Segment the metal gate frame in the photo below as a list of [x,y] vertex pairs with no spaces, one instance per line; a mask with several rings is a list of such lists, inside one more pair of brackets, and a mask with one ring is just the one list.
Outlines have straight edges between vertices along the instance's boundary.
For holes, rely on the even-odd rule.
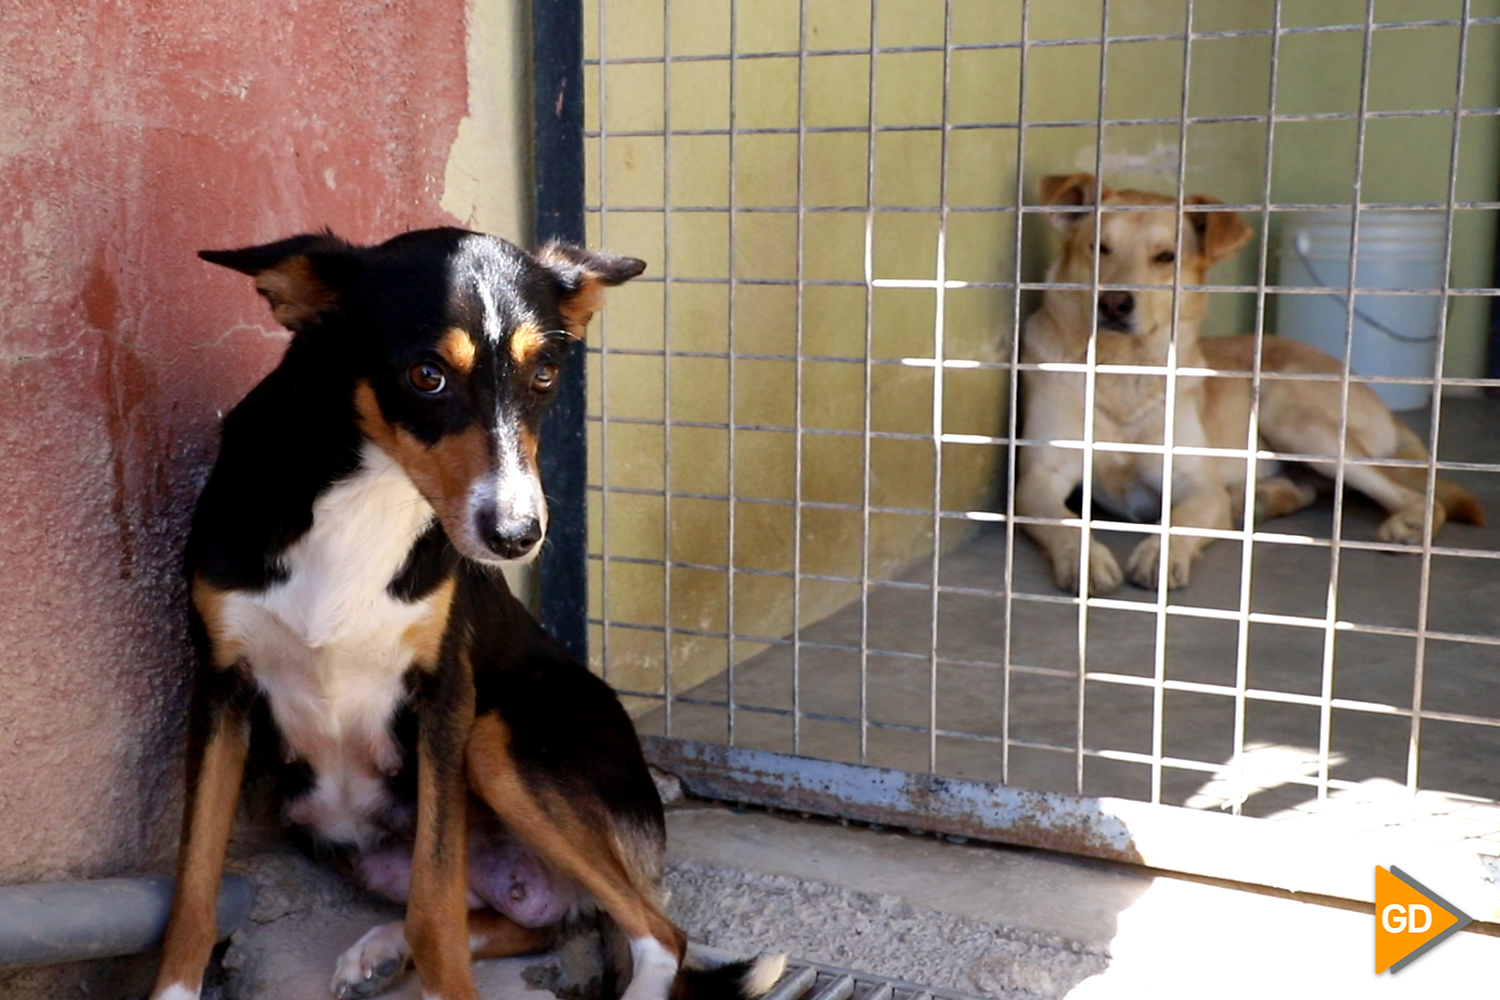
[[[1118,799],[1020,789],[1004,785],[650,735],[642,740],[650,763],[681,778],[689,792],[700,797],[1073,854],[1358,901],[1374,901],[1370,866],[1389,863],[1414,846],[1397,831],[1376,832],[1351,838],[1312,837],[1252,818]],[[583,243],[585,233],[583,0],[532,0],[536,237],[539,242],[556,237]],[[554,513],[541,564],[542,622],[578,657],[588,661],[587,463],[584,351],[569,358],[563,390],[543,423],[542,466]],[[1500,861],[1461,850],[1435,854],[1426,845],[1419,867],[1482,921],[1500,921]],[[1366,28],[1366,74],[1373,4],[1371,0]],[[1013,381],[1019,366],[1014,355],[1009,363]],[[1017,516],[1009,508],[1004,519],[1013,526]],[[1095,174],[1102,158],[1101,127]],[[1172,447],[1168,420],[1166,462]],[[1081,524],[1090,527],[1087,506]]]
[[[557,239],[581,245],[585,242],[585,189],[583,31],[583,0],[533,0],[532,15],[535,244]],[[539,461],[550,510],[547,540],[540,557],[540,615],[543,625],[580,661],[588,663],[588,629],[586,353],[581,348],[568,354],[555,400],[544,414],[540,426]]]

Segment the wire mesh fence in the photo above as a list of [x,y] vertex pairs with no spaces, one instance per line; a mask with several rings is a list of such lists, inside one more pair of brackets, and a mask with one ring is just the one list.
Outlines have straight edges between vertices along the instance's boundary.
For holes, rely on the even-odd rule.
[[[1371,467],[1408,471],[1430,511],[1444,480],[1457,481],[1493,509],[1500,500],[1500,416],[1485,358],[1500,162],[1500,7],[1472,0],[1026,3],[1015,0],[591,0],[584,10],[589,241],[651,260],[649,275],[616,292],[589,342],[590,651],[648,733],[1065,792],[1283,817],[1396,795],[1472,824],[1453,836],[1499,849],[1500,681],[1493,666],[1500,639],[1500,531],[1424,520],[1411,541],[1388,540],[1380,511],[1354,487]],[[1054,220],[1106,225],[1106,204],[1042,204],[1040,178],[1074,173],[1168,197],[1136,211],[1158,218],[1180,249],[1206,217],[1233,214],[1251,227],[1249,246],[1202,278],[1177,259],[1164,283],[1101,283],[1097,246],[1088,282],[1056,281]],[[1083,354],[1071,359],[1030,360],[1025,321],[1047,294],[1170,293],[1171,327],[1159,360],[1121,365],[1099,357],[1101,314],[1087,309]],[[1140,539],[1213,540],[1186,583],[1066,591],[1027,531],[1041,523],[1075,529],[1125,560]],[[1255,523],[1256,490],[1235,498],[1233,525],[1207,528],[1174,520],[1184,468],[1206,459],[1237,461],[1251,484],[1278,465],[1321,467],[1318,501],[1295,514]],[[1260,431],[1268,386],[1334,385],[1338,434],[1323,452],[1278,450]],[[1372,456],[1348,443],[1358,387],[1417,390],[1421,405],[1398,413],[1426,451]],[[1182,438],[1178,407],[1202,406],[1192,387],[1216,379],[1249,382],[1248,437],[1231,449]],[[1431,277],[1364,284],[1378,226],[1397,216],[1436,227],[1438,253]],[[1287,371],[1260,363],[1266,345],[1284,339],[1297,302],[1333,305],[1332,371]],[[1016,503],[1027,454],[1075,451],[1082,481],[1069,516],[1027,516]],[[1151,457],[1165,522],[1122,519],[1094,479],[1114,456]],[[1101,378],[1157,385],[1156,431],[1133,436],[1095,426]],[[1034,373],[1074,377],[1079,435],[1038,437],[1022,418]],[[1201,335],[1254,334],[1253,361],[1228,370],[1198,361],[1196,301],[1207,296]],[[1299,233],[1332,210],[1346,213],[1343,263],[1313,262]],[[1391,326],[1426,352],[1401,371],[1367,360],[1360,344]],[[1430,303],[1426,320],[1373,318],[1389,302]],[[1091,545],[1080,545],[1078,579],[1090,579]]]

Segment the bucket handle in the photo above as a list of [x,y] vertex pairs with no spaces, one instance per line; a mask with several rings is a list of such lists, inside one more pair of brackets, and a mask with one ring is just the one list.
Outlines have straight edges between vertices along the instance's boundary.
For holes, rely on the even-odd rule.
[[[1348,298],[1336,292],[1319,276],[1307,254],[1310,241],[1305,232],[1298,232],[1292,242],[1294,253],[1316,285],[1329,291],[1331,297],[1348,309],[1350,304]],[[1436,334],[1425,336],[1414,336],[1402,333],[1395,330],[1355,307],[1353,311],[1357,317],[1370,326],[1403,343],[1418,344],[1434,342],[1437,338]]]

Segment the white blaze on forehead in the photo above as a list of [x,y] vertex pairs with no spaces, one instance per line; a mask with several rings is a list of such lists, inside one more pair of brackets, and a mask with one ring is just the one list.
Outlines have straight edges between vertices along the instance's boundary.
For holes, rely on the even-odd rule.
[[504,327],[492,289],[480,274],[475,274],[476,290],[483,305],[482,328],[485,337],[492,343],[500,343]]
[[504,242],[483,236],[470,236],[462,241],[459,259],[464,272],[461,282],[466,282],[481,305],[480,334],[492,344],[500,344],[506,329],[497,290],[515,270],[514,248],[505,248]]

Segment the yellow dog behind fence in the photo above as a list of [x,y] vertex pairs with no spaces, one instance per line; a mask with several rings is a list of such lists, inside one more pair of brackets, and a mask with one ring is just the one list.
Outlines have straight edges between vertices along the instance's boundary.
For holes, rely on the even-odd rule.
[[[1024,328],[1021,360],[1033,364],[1081,364],[1094,335],[1096,364],[1161,368],[1167,365],[1176,311],[1174,446],[1205,450],[1247,448],[1256,344],[1254,336],[1199,338],[1208,295],[1187,287],[1204,284],[1209,267],[1236,254],[1253,233],[1237,212],[1212,210],[1218,199],[1190,195],[1179,230],[1175,199],[1143,191],[1101,189],[1090,174],[1045,177],[1040,188],[1045,205],[1077,208],[1048,215],[1062,238],[1060,252],[1048,271],[1047,282],[1091,287],[1047,290]],[[1163,495],[1163,453],[1109,449],[1107,445],[1162,446],[1168,410],[1167,380],[1161,372],[1097,372],[1093,392],[1093,440],[1107,447],[1092,454],[1093,503],[1115,516],[1139,522],[1158,519]],[[1427,460],[1427,449],[1367,385],[1351,381],[1347,388],[1344,480],[1390,512],[1378,532],[1382,541],[1420,543],[1427,520],[1426,470],[1416,465],[1379,466],[1360,459]],[[1258,432],[1262,446],[1282,454],[1329,457],[1306,464],[1330,477],[1335,471],[1345,390],[1340,379],[1269,380],[1261,382]],[[1170,524],[1182,527],[1229,529],[1244,510],[1246,458],[1173,453]],[[1024,517],[1057,521],[1075,516],[1068,502],[1084,481],[1085,451],[1043,442],[1021,448],[1015,510]],[[1077,442],[1085,438],[1086,376],[1081,370],[1025,370],[1021,429],[1028,441]],[[1211,538],[1174,535],[1163,559],[1160,536],[1150,535],[1138,544],[1123,570],[1105,545],[1093,540],[1088,559],[1089,592],[1108,593],[1125,580],[1154,589],[1165,561],[1169,588],[1187,585],[1193,561]],[[1256,463],[1255,519],[1291,514],[1315,500],[1317,489],[1283,476],[1279,463]],[[1260,358],[1262,373],[1340,376],[1342,363],[1302,343],[1266,336]],[[1046,551],[1058,587],[1077,590],[1081,565],[1079,529],[1061,524],[1028,522],[1025,529]],[[1449,518],[1480,525],[1485,513],[1476,498],[1456,484],[1438,479],[1431,519],[1433,533]],[[1094,286],[1096,195],[1103,202],[1098,225],[1098,294]],[[1184,370],[1207,369],[1241,374],[1211,376]],[[1174,302],[1173,281],[1180,270],[1180,290]]]

